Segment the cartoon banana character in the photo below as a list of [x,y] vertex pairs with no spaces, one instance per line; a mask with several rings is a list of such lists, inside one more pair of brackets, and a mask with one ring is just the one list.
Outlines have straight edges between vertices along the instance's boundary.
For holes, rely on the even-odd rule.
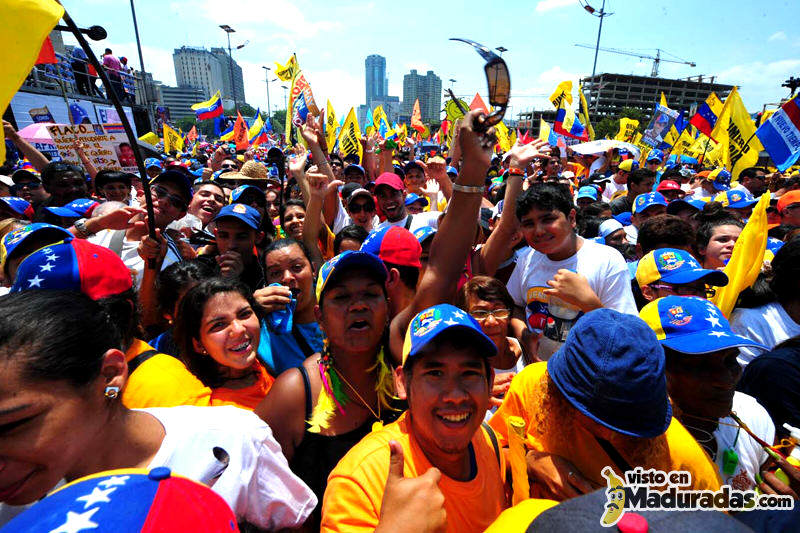
[[605,506],[605,511],[600,520],[602,526],[607,527],[615,525],[625,512],[625,486],[623,480],[618,477],[610,467],[606,466],[600,473],[607,480],[607,487],[606,492],[607,502]]

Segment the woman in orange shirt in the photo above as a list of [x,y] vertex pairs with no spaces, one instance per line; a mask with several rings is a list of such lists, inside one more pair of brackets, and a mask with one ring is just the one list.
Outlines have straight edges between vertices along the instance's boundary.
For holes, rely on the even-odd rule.
[[253,410],[266,395],[274,381],[257,357],[257,349],[260,338],[260,323],[256,304],[247,287],[237,281],[218,278],[213,278],[201,282],[190,290],[181,301],[175,329],[175,337],[185,365],[203,384],[212,389],[211,400],[212,405],[232,405]]

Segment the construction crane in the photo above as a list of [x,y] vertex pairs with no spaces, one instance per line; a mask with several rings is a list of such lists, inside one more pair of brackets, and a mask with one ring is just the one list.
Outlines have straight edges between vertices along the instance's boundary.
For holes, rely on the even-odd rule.
[[[647,55],[636,52],[611,48],[599,47],[597,49],[608,52],[624,55],[653,60],[653,64],[651,74],[652,77],[657,77],[659,72],[659,68],[661,61],[666,62],[684,64],[688,65],[692,67],[696,67],[696,63],[691,61],[679,60],[661,59],[661,53],[663,52],[669,55],[673,55],[660,49],[656,49],[656,55],[654,56]],[[597,47],[583,44],[575,44],[575,46],[585,48],[594,49]]]

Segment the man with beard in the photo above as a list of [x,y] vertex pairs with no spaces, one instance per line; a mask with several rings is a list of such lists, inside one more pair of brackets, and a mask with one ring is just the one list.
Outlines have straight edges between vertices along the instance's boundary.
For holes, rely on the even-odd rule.
[[81,169],[74,165],[60,162],[53,162],[48,164],[42,172],[41,179],[45,191],[50,194],[50,198],[40,204],[37,210],[35,220],[47,222],[48,212],[44,207],[61,207],[74,200],[89,197],[86,178]]
[[378,206],[387,219],[379,223],[375,229],[380,230],[387,226],[398,226],[403,227],[412,233],[419,228],[426,226],[437,228],[440,215],[440,211],[432,211],[414,215],[409,214],[406,209],[403,179],[393,173],[385,172],[379,176],[375,183],[375,194]]

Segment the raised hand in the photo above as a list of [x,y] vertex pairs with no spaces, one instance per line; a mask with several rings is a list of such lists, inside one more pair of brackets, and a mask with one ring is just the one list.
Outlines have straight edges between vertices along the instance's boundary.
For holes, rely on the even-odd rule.
[[587,278],[580,274],[566,269],[559,269],[552,280],[546,281],[551,288],[543,291],[545,295],[557,297],[565,302],[575,305],[584,312],[588,312],[594,309],[602,307],[602,303],[597,295],[590,286]]
[[380,517],[376,533],[390,532],[395,533],[438,533],[446,530],[446,513],[444,507],[444,496],[438,486],[441,474],[437,468],[431,468],[418,478],[405,478],[403,470],[404,466],[404,454],[402,446],[397,441],[390,441],[390,459],[389,470],[382,501]]
[[547,152],[549,149],[549,145],[547,141],[542,139],[536,139],[524,145],[517,142],[510,151],[510,167],[522,170],[526,168],[534,159],[550,157]]
[[270,313],[277,310],[282,310],[286,308],[291,301],[292,294],[290,289],[285,286],[270,286],[256,290],[253,295],[255,300],[263,309],[265,313]]
[[470,160],[486,167],[489,165],[496,141],[495,130],[493,127],[483,133],[477,132],[473,126],[483,113],[481,110],[473,110],[459,123],[458,134],[458,141],[461,153],[465,163]]
[[294,153],[294,157],[291,158],[289,162],[289,169],[293,176],[304,173],[308,155],[304,147],[298,143],[293,149]]

